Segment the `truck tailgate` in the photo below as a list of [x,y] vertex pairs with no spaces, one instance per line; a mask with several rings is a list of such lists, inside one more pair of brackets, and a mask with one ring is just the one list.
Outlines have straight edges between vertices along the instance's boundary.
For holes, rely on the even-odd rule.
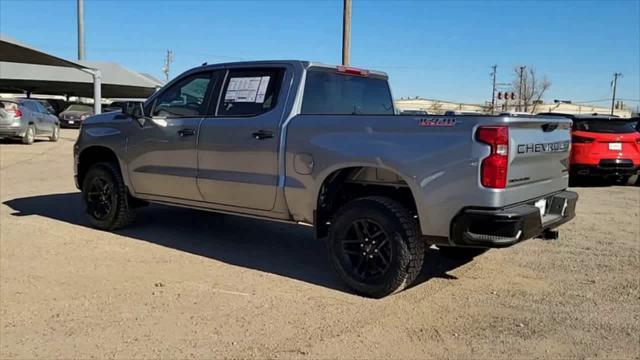
[[527,187],[529,193],[543,195],[566,188],[568,179],[569,158],[571,145],[571,120],[561,118],[530,117],[526,118],[509,118],[509,165],[507,173],[507,188]]

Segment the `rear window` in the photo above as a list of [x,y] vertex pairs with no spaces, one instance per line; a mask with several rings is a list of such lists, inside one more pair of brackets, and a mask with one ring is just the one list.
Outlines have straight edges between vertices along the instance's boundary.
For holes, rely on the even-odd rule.
[[311,69],[307,73],[306,82],[302,106],[302,114],[354,115],[394,115],[392,99],[388,83],[385,79],[373,77],[365,77],[343,74],[327,69]]
[[18,108],[18,104],[14,102],[10,101],[0,101],[0,102],[2,105],[0,108],[3,108],[8,111],[9,110],[16,110],[14,109]]
[[93,108],[90,106],[89,105],[73,104],[74,105],[70,105],[65,111],[92,111]]
[[637,131],[638,122],[634,119],[630,120],[596,119],[582,120],[578,119],[574,119],[574,124],[573,126],[574,130],[590,132],[607,133],[632,133]]

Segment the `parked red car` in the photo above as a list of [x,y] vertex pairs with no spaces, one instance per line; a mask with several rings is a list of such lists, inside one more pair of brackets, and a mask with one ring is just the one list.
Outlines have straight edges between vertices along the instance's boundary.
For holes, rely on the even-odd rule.
[[[572,177],[583,176],[592,176],[616,178],[632,184],[637,181],[640,170],[640,132],[638,132],[638,118],[624,118],[602,115],[575,115],[559,114],[563,116],[569,117],[573,120],[572,137],[572,146],[570,164],[570,173]],[[560,115],[551,113],[543,115]]]

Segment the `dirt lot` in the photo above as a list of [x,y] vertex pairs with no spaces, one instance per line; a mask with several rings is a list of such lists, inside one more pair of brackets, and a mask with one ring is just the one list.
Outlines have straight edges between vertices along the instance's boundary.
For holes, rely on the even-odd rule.
[[0,359],[13,358],[415,358],[436,357],[459,358],[582,358],[587,357],[640,358],[640,188],[618,186],[579,188],[578,217],[563,227],[560,241],[532,240],[506,250],[493,250],[465,264],[445,259],[434,248],[428,251],[425,268],[416,286],[384,300],[371,300],[351,295],[330,271],[322,242],[314,240],[310,229],[155,205],[142,211],[135,226],[113,234],[89,229],[72,176],[72,145],[77,131],[65,130],[59,143],[39,142],[31,146],[3,142],[0,151]]

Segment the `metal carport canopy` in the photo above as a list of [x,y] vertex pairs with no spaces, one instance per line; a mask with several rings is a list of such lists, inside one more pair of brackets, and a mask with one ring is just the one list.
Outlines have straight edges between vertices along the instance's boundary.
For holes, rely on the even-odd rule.
[[124,98],[146,98],[158,89],[162,84],[140,74],[128,70],[114,63],[100,62],[76,62],[63,59],[35,49],[0,34],[0,91],[14,92],[18,90],[51,95],[64,95],[90,97],[94,97],[94,110],[96,114],[100,113],[102,96]]

